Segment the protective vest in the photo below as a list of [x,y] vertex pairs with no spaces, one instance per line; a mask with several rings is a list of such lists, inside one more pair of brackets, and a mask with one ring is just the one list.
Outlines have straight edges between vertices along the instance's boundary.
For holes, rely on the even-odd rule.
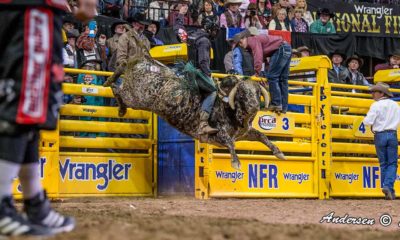
[[251,76],[255,74],[254,66],[253,61],[253,57],[251,53],[247,50],[242,48],[243,47],[239,47],[240,50],[242,55],[242,65],[243,75],[247,76]]

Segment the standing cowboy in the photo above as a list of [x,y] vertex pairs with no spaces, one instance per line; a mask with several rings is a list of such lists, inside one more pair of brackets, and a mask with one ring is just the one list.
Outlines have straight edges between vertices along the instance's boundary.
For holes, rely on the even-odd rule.
[[[113,75],[108,78],[104,85],[105,86],[109,86],[119,78],[125,70],[127,64],[130,59],[139,59],[145,55],[149,55],[150,45],[149,40],[145,37],[143,33],[145,26],[150,23],[145,19],[145,15],[140,13],[136,13],[133,17],[128,18],[127,21],[131,26],[127,24],[125,26],[126,32],[119,37],[116,52],[116,57],[115,70]],[[122,116],[126,113],[126,109],[120,109],[120,116]]]
[[363,121],[365,125],[371,125],[374,133],[374,139],[376,151],[380,163],[381,173],[381,181],[382,191],[385,195],[385,200],[395,200],[394,182],[396,181],[398,154],[398,148],[397,129],[400,122],[400,109],[398,105],[395,101],[388,99],[389,97],[393,97],[393,95],[389,90],[389,86],[383,83],[379,83],[369,88],[375,101],[371,106],[369,111]]
[[257,28],[251,27],[243,31],[238,34],[238,38],[240,38],[240,45],[252,51],[254,61],[255,75],[257,76],[261,73],[262,65],[267,58],[270,57],[269,68],[267,74],[271,98],[271,103],[267,110],[279,113],[286,113],[288,106],[288,82],[289,72],[292,50],[290,45],[281,38],[283,37],[269,35],[259,34]]

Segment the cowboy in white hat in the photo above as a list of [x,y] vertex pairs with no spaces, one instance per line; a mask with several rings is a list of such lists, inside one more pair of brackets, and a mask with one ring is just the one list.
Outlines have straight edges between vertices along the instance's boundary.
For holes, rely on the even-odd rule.
[[239,10],[240,5],[242,4],[242,0],[226,0],[225,5],[226,10],[220,17],[220,27],[231,28],[245,28],[244,21],[244,20]]
[[389,98],[394,96],[389,89],[388,85],[384,83],[379,83],[369,88],[375,101],[371,106],[366,116],[362,122],[366,125],[371,125],[374,133],[374,139],[376,151],[380,163],[381,173],[381,181],[382,191],[385,195],[385,200],[394,200],[395,198],[394,183],[396,179],[397,172],[398,148],[397,129],[400,122],[400,109],[397,103]]

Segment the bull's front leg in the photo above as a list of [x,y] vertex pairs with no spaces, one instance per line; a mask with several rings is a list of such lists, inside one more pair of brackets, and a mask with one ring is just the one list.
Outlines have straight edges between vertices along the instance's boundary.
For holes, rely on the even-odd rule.
[[286,160],[285,156],[284,155],[277,146],[270,141],[264,134],[257,130],[253,128],[251,128],[246,135],[238,139],[239,140],[257,141],[261,142],[268,147],[277,158],[282,160]]
[[235,170],[240,170],[241,168],[241,164],[237,154],[235,150],[234,144],[233,140],[226,145],[228,148],[230,152],[231,156],[231,164],[232,168],[237,169]]
[[124,72],[126,67],[125,65],[120,65],[122,66],[117,67],[113,74],[114,75],[112,75],[108,77],[106,82],[102,85],[105,87],[108,87],[112,85]]
[[121,96],[120,95],[119,87],[114,84],[112,84],[111,87],[112,90],[115,98],[119,107],[118,111],[118,115],[119,117],[123,117],[125,115],[127,111],[127,107],[125,103],[123,101]]

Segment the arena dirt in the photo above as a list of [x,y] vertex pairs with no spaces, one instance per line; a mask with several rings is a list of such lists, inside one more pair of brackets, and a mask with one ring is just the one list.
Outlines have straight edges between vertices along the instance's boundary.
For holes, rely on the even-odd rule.
[[[53,237],[48,239],[67,240],[74,240],[87,239],[91,240],[158,239],[200,239],[204,240],[235,239],[268,239],[275,240],[298,239],[349,239],[353,240],[362,239],[400,239],[400,229],[398,225],[400,218],[400,201],[388,201],[372,199],[368,200],[326,200],[328,201],[295,199],[286,200],[282,199],[226,199],[198,200],[187,197],[178,198],[162,197],[156,199],[148,198],[97,198],[69,199],[53,204],[58,210],[76,217],[79,224],[74,232]],[[376,222],[374,226],[343,225],[320,223],[321,218],[334,210],[336,216],[344,216],[346,213],[354,217],[374,218]],[[384,213],[388,213],[394,218],[391,226],[384,228],[379,223],[380,216]]]

